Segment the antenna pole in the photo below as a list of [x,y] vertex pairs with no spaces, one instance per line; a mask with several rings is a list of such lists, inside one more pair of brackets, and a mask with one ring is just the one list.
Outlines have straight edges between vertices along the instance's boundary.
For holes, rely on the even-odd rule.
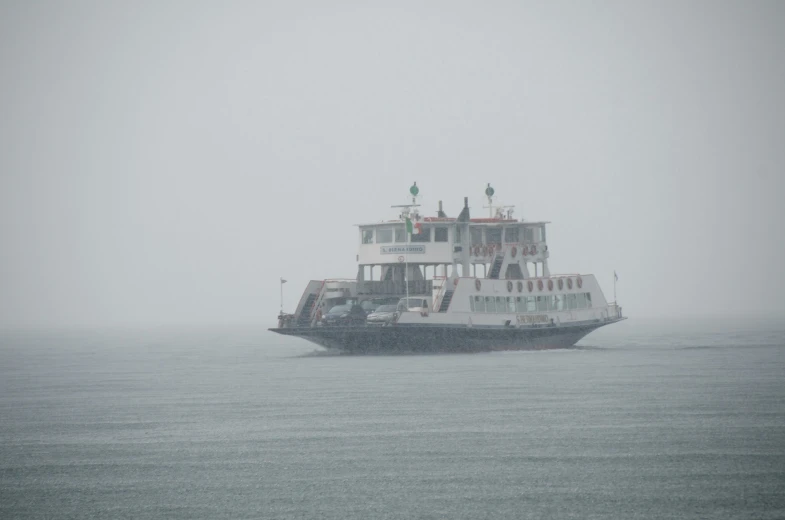
[[493,203],[493,196],[495,192],[495,191],[488,182],[485,192],[489,202],[489,218],[494,218],[492,201]]
[[614,304],[617,304],[616,288],[617,278],[616,273],[614,270]]
[[410,234],[407,227],[405,227],[407,238],[405,256],[404,254],[405,262],[405,276],[404,276],[406,292],[406,311],[408,311],[409,305],[409,297],[408,274],[408,254],[409,248]]

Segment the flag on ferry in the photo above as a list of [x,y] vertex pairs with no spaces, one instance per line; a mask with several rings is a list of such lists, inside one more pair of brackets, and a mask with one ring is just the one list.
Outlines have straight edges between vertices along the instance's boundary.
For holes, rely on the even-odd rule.
[[286,283],[287,283],[287,280],[286,280],[282,278],[280,278],[280,282],[281,284]]
[[420,234],[421,230],[421,223],[417,222],[413,224],[411,220],[407,217],[406,220],[406,228],[408,233],[411,234]]
[[619,281],[617,280],[619,279],[617,274],[615,270],[614,271],[614,275],[615,281]]

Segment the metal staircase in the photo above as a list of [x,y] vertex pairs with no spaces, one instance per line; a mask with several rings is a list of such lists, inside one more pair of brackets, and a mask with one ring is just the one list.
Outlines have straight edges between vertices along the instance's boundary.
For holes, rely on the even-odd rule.
[[316,300],[318,296],[318,293],[312,293],[308,295],[308,296],[298,317],[296,322],[297,326],[304,327],[310,325],[312,313],[314,306]]
[[445,312],[447,311],[453,296],[454,290],[447,290],[444,295],[439,307],[438,312]]
[[494,279],[499,279],[499,277],[504,259],[504,253],[497,253],[494,258],[494,260],[489,274],[489,278]]

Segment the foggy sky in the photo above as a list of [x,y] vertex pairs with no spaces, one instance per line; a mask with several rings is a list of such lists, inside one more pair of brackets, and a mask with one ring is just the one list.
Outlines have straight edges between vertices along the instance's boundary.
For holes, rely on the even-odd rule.
[[782,2],[547,2],[421,3],[309,2],[5,2],[0,12],[0,327],[193,323],[274,323],[279,304],[279,277],[286,277],[285,305],[291,311],[309,279],[355,276],[358,234],[354,224],[396,217],[390,205],[406,203],[409,184],[417,180],[426,214],[432,214],[441,199],[449,216],[456,216],[467,195],[475,217],[482,214],[484,184],[494,185],[500,203],[516,205],[516,217],[548,221],[551,272],[595,273],[610,300],[613,269],[619,273],[618,297],[628,315],[785,313],[783,202],[785,187],[785,6]]

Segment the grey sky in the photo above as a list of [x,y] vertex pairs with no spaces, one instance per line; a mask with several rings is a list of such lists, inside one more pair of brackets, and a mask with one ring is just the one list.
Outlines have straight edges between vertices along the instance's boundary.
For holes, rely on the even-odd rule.
[[389,205],[405,203],[408,186],[416,179],[429,214],[442,199],[449,215],[457,215],[464,195],[479,215],[485,182],[492,182],[502,203],[517,205],[519,218],[550,220],[551,271],[595,273],[611,298],[613,269],[619,271],[619,298],[629,315],[785,312],[783,206],[785,178],[785,4],[778,2],[445,3],[397,2],[375,7],[363,3],[225,2],[4,2],[0,5],[0,326],[255,322],[274,323],[278,305],[278,276],[287,277],[286,302],[294,304],[309,278],[354,277],[357,234],[353,224],[394,217]]

